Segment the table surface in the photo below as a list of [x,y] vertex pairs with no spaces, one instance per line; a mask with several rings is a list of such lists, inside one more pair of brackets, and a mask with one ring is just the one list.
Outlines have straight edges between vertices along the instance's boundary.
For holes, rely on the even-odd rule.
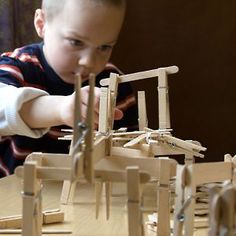
[[[99,218],[95,219],[95,201],[94,186],[84,182],[77,184],[77,189],[74,204],[62,205],[59,203],[62,187],[62,182],[48,181],[43,183],[43,210],[46,210],[60,208],[65,214],[65,222],[58,224],[54,224],[43,226],[43,229],[72,230],[72,234],[59,234],[62,235],[75,235],[90,236],[94,235],[99,236],[128,236],[127,223],[126,198],[125,196],[113,196],[110,215],[110,219],[106,221],[105,208],[105,202],[103,197],[100,209]],[[9,216],[19,214],[21,214],[22,202],[21,194],[22,186],[22,180],[13,175],[0,179],[0,217]],[[199,236],[208,235],[206,228],[200,230],[196,230],[194,235]],[[153,236],[157,234],[148,229],[145,229],[145,236]]]

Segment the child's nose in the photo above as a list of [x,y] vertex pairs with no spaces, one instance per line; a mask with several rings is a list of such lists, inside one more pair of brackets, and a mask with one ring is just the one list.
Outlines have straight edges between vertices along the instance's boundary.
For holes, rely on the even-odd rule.
[[94,67],[96,63],[96,56],[95,52],[91,51],[87,52],[85,52],[81,54],[80,55],[78,61],[78,65],[81,66],[88,68],[94,68]]

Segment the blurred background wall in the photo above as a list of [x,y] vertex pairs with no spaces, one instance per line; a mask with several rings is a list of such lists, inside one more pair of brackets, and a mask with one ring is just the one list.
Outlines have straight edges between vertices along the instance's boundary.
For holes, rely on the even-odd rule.
[[41,0],[0,0],[0,52],[8,51],[25,44],[34,42],[39,41],[39,39],[36,34],[34,29],[33,20],[34,12],[36,8],[40,7],[41,3]]
[[[129,73],[166,66],[175,65],[179,66],[179,73],[169,77],[169,86],[171,121],[174,135],[180,138],[198,140],[207,148],[205,161],[223,160],[223,155],[227,153],[236,154],[236,76],[235,72],[236,64],[236,1],[230,0],[195,0],[147,0],[140,2],[133,0],[128,0],[128,12],[125,24],[118,44],[113,55],[113,60],[125,73]],[[146,90],[149,126],[153,128],[158,128],[157,99],[156,80],[133,82],[134,90]]]
[[[142,1],[128,0],[128,9],[125,24],[118,43],[113,54],[112,61],[126,73],[131,73],[165,66],[176,65],[181,69],[177,74],[170,76],[169,83],[170,106],[173,135],[182,139],[191,139],[200,141],[202,145],[208,148],[204,161],[210,161],[223,160],[224,153],[236,154],[236,78],[235,74],[236,54],[236,1],[230,0],[180,0],[176,1],[170,0],[148,0]],[[39,41],[34,31],[33,22],[34,9],[40,6],[40,0],[0,0],[0,51],[9,50],[27,43]],[[135,91],[142,90],[146,91],[149,122],[149,127],[158,129],[158,116],[157,79],[135,82],[131,84]]]

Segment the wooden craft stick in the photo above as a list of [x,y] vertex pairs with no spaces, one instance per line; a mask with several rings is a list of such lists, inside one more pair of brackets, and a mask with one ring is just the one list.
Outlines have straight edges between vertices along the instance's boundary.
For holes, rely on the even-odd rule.
[[[12,215],[14,216],[1,217],[0,220],[0,229],[12,229],[21,228],[22,226],[22,215]],[[43,211],[43,224],[47,224],[63,222],[64,220],[64,212],[61,212],[60,209],[53,209],[51,210]]]
[[[104,181],[113,182],[126,182],[126,172],[121,170],[96,170],[95,172],[95,176],[100,178]],[[140,172],[140,183],[146,183],[150,178],[149,174],[145,172]]]
[[120,147],[112,147],[111,150],[111,155],[115,156],[132,157],[143,157],[141,158],[149,157],[148,154],[149,153],[145,150],[144,152],[142,149],[136,149]]
[[123,132],[119,133],[121,132],[116,132],[112,133],[112,136],[116,137],[117,136],[131,136],[131,137],[140,135],[146,133],[145,131],[133,131],[129,132]]
[[125,147],[131,147],[135,145],[144,140],[145,140],[146,136],[146,133],[142,134],[135,138],[130,141],[123,146]]
[[[42,234],[72,234],[72,231],[71,230],[57,229],[43,229],[42,232]],[[20,229],[0,229],[0,234],[22,234],[22,230]]]
[[[166,74],[172,74],[177,73],[179,69],[178,68],[177,66],[169,66],[171,67],[160,68],[146,71],[138,72],[130,74],[123,75],[119,76],[119,83],[123,83],[128,82],[145,79],[150,78],[157,77],[159,74],[160,69],[166,69],[164,70],[168,73]],[[100,81],[100,85],[105,86],[109,85],[109,79],[103,79]]]

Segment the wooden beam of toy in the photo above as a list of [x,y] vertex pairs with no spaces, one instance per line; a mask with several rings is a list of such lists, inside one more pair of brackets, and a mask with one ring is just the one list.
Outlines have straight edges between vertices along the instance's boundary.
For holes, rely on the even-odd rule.
[[[171,67],[166,67],[150,70],[141,72],[131,73],[133,74],[120,75],[119,78],[118,83],[123,83],[128,82],[145,79],[154,77],[158,77],[159,75],[160,70],[164,69],[165,70],[167,74],[173,74],[178,72],[179,68],[176,66],[169,66]],[[109,79],[102,79],[100,82],[101,85],[104,86],[108,86],[109,84]]]
[[36,161],[40,160],[42,166],[54,167],[58,167],[69,168],[71,167],[71,158],[68,158],[68,154],[61,154],[47,153],[37,152],[33,152],[27,156],[25,161]]
[[[70,180],[71,178],[71,169],[69,168],[48,167],[37,166],[36,169],[36,178],[40,179],[49,180]],[[24,167],[22,166],[20,166],[16,168],[15,173],[18,177],[24,177]]]

